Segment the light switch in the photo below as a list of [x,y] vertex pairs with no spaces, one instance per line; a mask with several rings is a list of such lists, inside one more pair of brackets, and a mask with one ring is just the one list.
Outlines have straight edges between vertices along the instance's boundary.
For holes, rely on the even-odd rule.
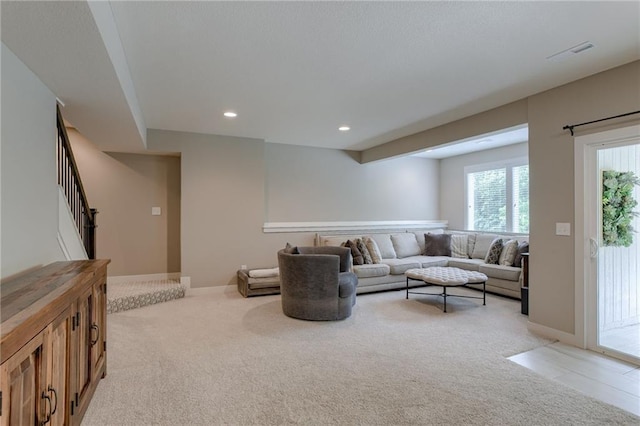
[[152,207],[152,215],[157,216],[161,215],[161,207]]
[[570,236],[571,234],[571,227],[570,223],[556,223],[556,235],[563,236]]

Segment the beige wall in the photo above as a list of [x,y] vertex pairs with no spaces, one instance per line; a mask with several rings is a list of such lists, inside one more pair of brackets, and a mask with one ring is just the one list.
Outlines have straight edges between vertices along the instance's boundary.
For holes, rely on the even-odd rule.
[[[569,131],[562,129],[564,125],[580,123],[638,110],[640,109],[640,61],[636,61],[535,95],[523,100],[377,147],[362,153],[363,160],[372,160],[385,156],[397,155],[431,145],[450,141],[450,134],[464,138],[528,122],[529,130],[530,198],[530,240],[531,244],[529,320],[533,323],[569,334],[575,334],[575,305],[584,301],[575,300],[574,238],[555,235],[555,223],[568,221],[574,230],[574,140]],[[629,125],[639,121],[638,115],[577,128],[576,134],[581,135]]]
[[528,143],[521,143],[513,145],[448,158],[440,160],[440,175],[439,179],[441,188],[440,193],[440,218],[448,220],[450,229],[466,229],[465,218],[466,201],[465,198],[465,180],[464,169],[466,166],[497,162],[510,159],[524,157],[528,156]]
[[65,259],[57,241],[58,219],[58,192],[56,178],[56,100],[54,94],[2,43],[1,58],[1,199],[1,276],[6,277],[33,267]]
[[[574,139],[568,131],[562,130],[564,125],[584,122],[633,111],[640,110],[640,60],[632,63],[529,97],[530,220],[531,227],[530,294],[530,320],[535,323],[572,334],[575,330],[575,305],[582,302],[574,298],[574,238],[555,236],[555,222],[574,222]],[[627,118],[576,128],[576,134],[581,135],[627,125],[631,122],[638,122],[638,115]]]
[[261,228],[264,215],[264,143],[259,140],[153,130],[149,129],[147,142],[150,150],[181,151],[182,167],[181,236],[182,274],[191,277],[192,286],[197,287],[234,283],[236,270],[243,264],[258,266],[272,266],[276,260],[274,250],[280,243],[269,246],[269,238],[262,238]]
[[[234,284],[236,270],[243,264],[253,268],[277,265],[277,251],[288,242],[294,245],[313,245],[314,233],[263,233],[262,226],[265,221],[289,222],[424,219],[437,219],[437,167],[436,162],[420,159],[407,159],[398,163],[402,168],[394,168],[391,162],[381,162],[376,165],[361,166],[342,151],[268,144],[261,140],[154,130],[148,130],[148,143],[151,150],[180,151],[182,156],[182,274],[190,277],[193,287]],[[370,174],[377,171],[391,180],[386,184]],[[404,200],[394,205],[398,198]]]
[[439,220],[437,202],[439,189],[438,178],[439,165],[437,160],[414,157],[407,157],[361,165],[346,151],[267,143],[265,147],[266,175],[266,222],[363,221],[406,220]]
[[[107,272],[111,276],[180,272],[180,158],[172,156],[146,155],[103,152],[74,129],[67,129],[88,200],[91,206],[99,211],[97,218],[97,257],[112,259]],[[161,207],[161,216],[155,216],[151,214],[152,207]]]

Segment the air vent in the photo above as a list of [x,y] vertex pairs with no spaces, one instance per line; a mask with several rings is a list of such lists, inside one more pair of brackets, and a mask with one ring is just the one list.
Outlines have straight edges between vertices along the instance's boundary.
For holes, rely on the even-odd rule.
[[580,44],[565,50],[557,53],[546,58],[548,60],[556,62],[563,61],[577,54],[581,53],[594,47],[593,43],[587,41]]

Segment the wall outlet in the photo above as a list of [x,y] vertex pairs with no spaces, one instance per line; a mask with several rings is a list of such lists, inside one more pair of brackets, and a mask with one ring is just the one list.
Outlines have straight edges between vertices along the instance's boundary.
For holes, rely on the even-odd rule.
[[152,215],[157,216],[161,215],[161,207],[152,207]]
[[240,269],[242,270],[246,270],[247,269],[247,265],[241,265]]

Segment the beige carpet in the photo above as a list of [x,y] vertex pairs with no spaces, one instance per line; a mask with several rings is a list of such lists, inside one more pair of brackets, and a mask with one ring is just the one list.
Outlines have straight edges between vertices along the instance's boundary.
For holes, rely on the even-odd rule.
[[283,424],[342,425],[476,424],[481,425],[638,425],[640,418],[542,377],[504,358],[549,342],[529,333],[518,301],[490,295],[484,308],[479,300],[450,298],[446,315],[438,298],[415,296],[406,301],[402,291],[360,295],[352,317],[341,322],[305,322],[283,316],[278,295],[243,299],[233,287],[219,287],[201,294],[108,316],[108,375],[99,385],[82,425],[279,425]]

